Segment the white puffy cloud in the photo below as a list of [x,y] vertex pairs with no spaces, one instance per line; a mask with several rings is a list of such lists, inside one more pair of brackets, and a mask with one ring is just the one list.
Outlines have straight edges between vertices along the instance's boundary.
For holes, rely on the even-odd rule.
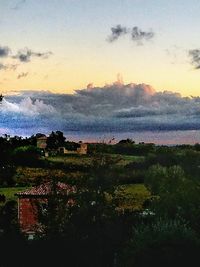
[[10,114],[16,113],[14,114],[20,114],[24,116],[37,116],[41,114],[44,115],[56,114],[56,110],[50,105],[45,104],[42,100],[38,100],[38,99],[34,101],[29,97],[22,99],[17,105],[17,103],[13,103],[6,100],[3,101],[0,108],[1,108],[1,113],[7,114],[11,113]]

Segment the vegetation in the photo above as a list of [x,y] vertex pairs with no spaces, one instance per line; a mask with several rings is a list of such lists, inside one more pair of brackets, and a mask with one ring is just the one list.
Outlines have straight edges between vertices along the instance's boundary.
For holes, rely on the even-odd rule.
[[[0,243],[2,255],[1,266],[27,266],[27,260],[30,260],[28,266],[106,266],[110,267],[127,266],[139,267],[144,266],[194,266],[200,251],[200,148],[200,144],[169,147],[142,143],[137,144],[131,139],[122,140],[116,144],[88,144],[88,155],[57,155],[46,158],[36,146],[36,138],[44,135],[39,133],[29,138],[0,136]],[[55,193],[51,195],[45,208],[39,207],[39,219],[44,231],[36,233],[34,240],[30,241],[20,231],[17,219],[17,205],[15,193],[47,181],[50,181],[54,185],[58,181],[68,184],[76,189],[74,193],[64,198]],[[66,141],[61,131],[51,132],[48,138],[48,149],[56,151],[57,147],[64,146],[70,150],[74,150],[79,145],[74,142]]]
[[23,191],[29,188],[30,187],[8,187],[4,188],[0,188],[0,195],[5,195],[5,201],[17,200],[17,198],[15,194],[21,191]]

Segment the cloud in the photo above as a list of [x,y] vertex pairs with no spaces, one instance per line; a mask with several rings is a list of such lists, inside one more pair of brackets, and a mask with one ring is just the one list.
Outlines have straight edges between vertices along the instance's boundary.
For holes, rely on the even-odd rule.
[[127,34],[129,30],[125,27],[124,27],[119,24],[116,26],[111,28],[111,32],[112,32],[110,36],[108,37],[108,41],[111,42],[116,41],[119,37]]
[[45,116],[46,115],[55,114],[56,112],[56,110],[50,105],[46,104],[41,100],[34,100],[29,97],[25,97],[27,98],[23,98],[19,103],[13,103],[6,100],[3,101],[1,105],[1,113],[9,115],[10,114],[15,114],[15,116],[20,115],[24,117],[24,116],[31,117],[36,117],[41,114],[41,115]]
[[[53,53],[51,51],[43,52],[35,52],[28,48],[26,48],[19,50],[18,51],[16,55],[12,55],[11,49],[7,46],[1,46],[0,44],[0,58],[5,59],[17,59],[19,62],[24,63],[30,62],[33,57],[37,58],[46,59],[50,57]],[[5,70],[3,71],[10,70],[16,70],[19,64],[14,64],[7,63],[7,65],[5,61],[5,63],[0,63],[0,70]],[[17,77],[17,79],[19,79],[28,75],[28,73],[22,73],[20,76],[20,73]]]
[[0,128],[6,128],[18,134],[26,134],[30,135],[39,131],[43,131],[44,133],[48,133],[53,130],[62,130],[65,134],[70,133],[85,134],[89,135],[91,134],[116,133],[152,131],[200,130],[200,97],[183,97],[177,93],[167,91],[157,92],[149,85],[145,84],[137,84],[133,83],[127,84],[117,81],[112,84],[101,87],[95,87],[91,84],[85,89],[76,90],[74,94],[55,94],[48,91],[22,91],[17,94],[6,96],[0,107],[0,115],[1,117]]
[[136,42],[138,44],[142,44],[143,41],[146,40],[152,39],[154,37],[154,33],[151,31],[143,31],[137,27],[133,27],[131,33],[132,40]]
[[4,64],[0,63],[0,70],[6,70],[7,68],[8,67]]
[[21,72],[23,73],[18,74],[17,79],[19,79],[27,77],[27,75],[30,73],[26,72]]
[[191,60],[191,64],[196,68],[194,69],[200,69],[200,49],[192,49],[194,50],[189,50],[188,54]]
[[17,54],[12,58],[17,59],[21,62],[26,63],[31,61],[32,57],[36,57],[44,59],[46,59],[53,54],[51,53],[53,52],[47,51],[49,52],[35,52],[28,48],[24,48],[24,49],[19,50]]
[[87,86],[87,89],[93,88],[93,86],[94,88],[93,83],[89,83]]
[[10,51],[11,51],[9,47],[5,46],[0,46],[0,58],[8,57],[10,53]]
[[18,65],[19,64],[4,64],[0,63],[0,70],[13,70],[13,71],[17,69]]
[[116,26],[111,28],[111,35],[107,38],[108,42],[113,42],[119,39],[119,37],[126,35],[130,35],[132,40],[138,44],[143,44],[143,41],[146,41],[152,39],[154,36],[155,35],[153,31],[144,31],[139,28],[140,27],[134,26],[132,29],[124,26],[122,26],[119,24]]
[[11,9],[16,10],[20,9],[26,2],[26,0],[20,0],[22,1],[18,1],[15,5],[16,6],[11,7]]

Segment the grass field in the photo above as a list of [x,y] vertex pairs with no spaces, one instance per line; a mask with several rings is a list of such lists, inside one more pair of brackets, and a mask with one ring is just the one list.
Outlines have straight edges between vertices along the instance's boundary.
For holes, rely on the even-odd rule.
[[0,188],[0,194],[4,194],[6,198],[6,201],[13,200],[17,200],[17,196],[16,198],[15,193],[17,193],[25,190],[29,187],[9,187],[5,188]]
[[[144,201],[150,197],[150,193],[149,192],[143,184],[129,184],[131,185],[126,185],[120,186],[117,190],[117,198],[119,205],[119,209],[139,210],[141,209],[144,202]],[[4,194],[6,197],[6,201],[13,200],[17,200],[17,198],[14,194],[23,191],[31,187],[8,187],[6,188],[0,188],[0,194]]]
[[[64,156],[60,156],[50,157],[45,159],[55,164],[55,169],[41,168],[19,167],[16,170],[15,178],[16,184],[21,185],[21,187],[0,188],[0,193],[5,195],[7,201],[17,199],[14,194],[21,191],[25,190],[28,186],[34,185],[35,182],[39,183],[53,176],[61,180],[64,177],[76,179],[82,178],[83,174],[81,170],[78,170],[78,166],[91,166],[93,162],[94,157],[89,155],[68,155]],[[143,184],[126,184],[117,188],[117,198],[120,208],[124,209],[128,209],[135,210],[141,209],[144,202],[150,195],[150,194]],[[122,167],[132,162],[136,162],[143,161],[145,157],[137,156],[126,155],[110,154],[105,154],[105,155],[117,160],[115,164]],[[67,169],[67,171],[62,167],[62,163],[68,165],[72,164],[74,167],[74,169]],[[77,170],[75,169],[77,165]],[[61,165],[58,164],[61,163]]]
[[146,200],[150,197],[150,193],[147,189],[143,184],[130,184],[126,185],[119,186],[117,192],[117,197],[119,205],[119,209],[137,210],[141,210],[144,202]]
[[[95,156],[83,155],[67,155],[63,156],[49,157],[46,159],[51,162],[77,165],[77,166],[86,165],[91,165],[93,161],[94,157]],[[122,166],[126,165],[131,162],[139,162],[144,160],[144,157],[142,156],[123,155],[118,154],[105,154],[103,155],[108,156],[114,159],[116,159],[118,158],[119,160],[117,164]]]
[[58,163],[71,164],[80,166],[81,165],[90,165],[92,162],[92,157],[88,156],[72,155],[66,155],[64,156],[58,156],[52,157],[48,157],[47,160],[51,162]]

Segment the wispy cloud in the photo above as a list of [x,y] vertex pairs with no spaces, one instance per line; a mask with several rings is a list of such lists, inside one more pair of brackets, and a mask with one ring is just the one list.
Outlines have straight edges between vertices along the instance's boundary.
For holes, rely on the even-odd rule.
[[18,65],[19,64],[4,64],[0,63],[0,70],[11,70],[15,71],[17,69]]
[[144,31],[139,28],[140,27],[134,26],[133,28],[129,28],[125,26],[121,26],[119,23],[117,26],[111,28],[111,34],[107,39],[108,42],[113,42],[119,39],[119,37],[126,35],[130,35],[131,36],[131,40],[137,43],[138,44],[143,44],[143,42],[149,40],[153,38],[155,34],[154,33],[153,31]]
[[[46,59],[48,58],[53,54],[51,51],[43,52],[36,52],[28,48],[26,48],[18,50],[16,54],[13,54],[11,49],[7,46],[4,46],[0,45],[0,58],[4,60],[4,62],[0,62],[0,70],[16,70],[16,69],[19,64],[20,63],[16,64],[16,61],[10,64],[10,59],[14,59],[17,60],[22,63],[26,63],[31,61],[33,57],[34,58]],[[18,76],[17,78],[19,79],[28,75],[29,74],[23,73],[23,76],[19,75]],[[5,61],[5,60],[9,59],[9,61]]]
[[6,70],[7,68],[7,66],[1,63],[0,64],[0,70]]
[[194,69],[200,69],[200,49],[192,49],[194,50],[189,50],[188,54],[191,60],[191,64],[196,68]]
[[17,79],[19,79],[27,77],[29,73],[27,72],[24,72],[20,73],[17,77]]
[[110,42],[116,41],[119,37],[124,35],[128,33],[128,29],[127,28],[122,26],[120,24],[116,26],[111,28],[111,32],[112,32],[110,36],[109,36],[107,40]]
[[46,59],[53,54],[53,53],[49,51],[47,52],[35,52],[28,48],[24,48],[24,49],[19,50],[16,55],[13,56],[14,59],[18,59],[21,62],[25,63],[30,62],[33,57],[37,57],[39,58]]
[[151,39],[154,37],[154,32],[150,31],[143,31],[137,27],[133,27],[131,33],[132,40],[134,41],[138,44],[143,44],[143,41]]

